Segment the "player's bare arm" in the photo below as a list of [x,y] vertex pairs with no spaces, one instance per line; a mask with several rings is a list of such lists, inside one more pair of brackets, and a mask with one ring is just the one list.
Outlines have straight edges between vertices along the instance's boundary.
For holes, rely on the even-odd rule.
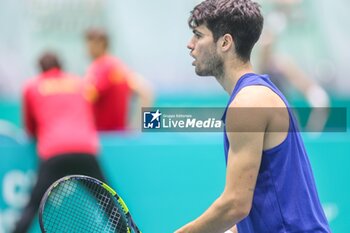
[[262,114],[249,114],[251,110],[239,110],[242,108],[262,108],[270,106],[275,103],[271,95],[271,91],[264,87],[253,86],[243,89],[231,104],[226,119],[226,127],[230,144],[226,175],[226,184],[223,192],[220,196],[209,208],[209,209],[198,218],[175,232],[180,233],[184,232],[189,233],[224,232],[232,227],[241,220],[247,216],[250,211],[257,177],[259,170],[265,138],[265,130],[267,129],[271,116],[270,111],[261,111]]

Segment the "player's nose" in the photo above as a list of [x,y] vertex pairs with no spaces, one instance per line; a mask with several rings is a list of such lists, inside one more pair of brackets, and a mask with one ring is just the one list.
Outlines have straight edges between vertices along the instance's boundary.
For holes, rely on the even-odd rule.
[[194,43],[193,38],[191,38],[187,45],[187,48],[191,50],[195,49],[194,48]]

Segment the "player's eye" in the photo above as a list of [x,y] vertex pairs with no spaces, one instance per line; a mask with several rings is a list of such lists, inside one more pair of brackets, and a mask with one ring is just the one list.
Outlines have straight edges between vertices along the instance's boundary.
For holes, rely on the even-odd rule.
[[195,32],[194,37],[197,39],[201,38],[201,35],[197,33],[196,34]]
[[193,30],[194,38],[198,39],[202,37],[202,34],[197,31],[198,30]]

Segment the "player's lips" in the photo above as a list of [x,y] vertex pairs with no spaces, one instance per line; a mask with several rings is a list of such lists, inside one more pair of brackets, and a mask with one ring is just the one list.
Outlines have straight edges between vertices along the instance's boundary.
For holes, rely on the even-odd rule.
[[194,57],[194,61],[192,63],[193,66],[195,66],[196,59],[191,52],[190,55],[193,59]]

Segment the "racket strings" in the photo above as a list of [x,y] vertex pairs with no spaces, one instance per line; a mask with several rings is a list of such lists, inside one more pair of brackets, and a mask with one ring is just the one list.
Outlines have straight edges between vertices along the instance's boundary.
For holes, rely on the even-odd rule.
[[82,179],[70,179],[62,182],[52,190],[46,203],[43,214],[44,226],[47,232],[52,233],[56,232],[63,233],[78,233],[82,232],[87,233],[105,232],[107,233],[112,232],[123,233],[127,233],[127,224],[124,216],[121,214],[122,210],[116,206],[117,204],[113,197],[103,188],[98,184]]

